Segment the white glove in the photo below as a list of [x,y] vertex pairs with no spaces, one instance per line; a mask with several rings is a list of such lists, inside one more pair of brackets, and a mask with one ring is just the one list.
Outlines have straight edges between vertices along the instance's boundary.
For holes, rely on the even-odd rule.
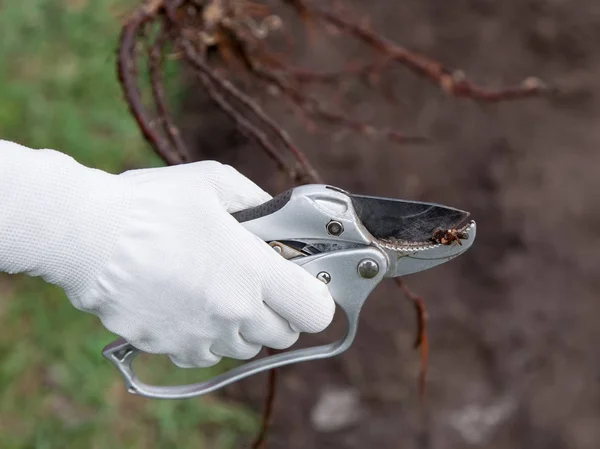
[[60,286],[77,309],[98,315],[105,327],[143,351],[168,355],[180,367],[212,366],[223,357],[246,359],[256,356],[262,345],[282,350],[294,344],[300,332],[320,332],[331,323],[335,306],[326,286],[298,266],[284,259],[262,241],[242,227],[229,213],[260,204],[270,199],[269,195],[230,166],[208,161],[169,167],[129,171],[117,176],[85,167],[68,156],[52,150],[31,150],[6,141],[0,143],[0,271],[28,273]]

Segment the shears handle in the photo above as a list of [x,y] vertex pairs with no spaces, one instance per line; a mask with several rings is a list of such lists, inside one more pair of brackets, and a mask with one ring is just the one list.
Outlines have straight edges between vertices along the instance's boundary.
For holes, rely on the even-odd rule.
[[[385,254],[373,247],[319,254],[312,256],[302,257],[292,260],[315,276],[323,272],[327,273],[328,287],[336,303],[345,313],[347,320],[347,327],[344,337],[334,343],[313,347],[289,351],[248,362],[204,382],[175,386],[159,386],[149,385],[138,379],[133,371],[132,360],[141,352],[123,339],[119,339],[103,348],[103,355],[116,366],[124,378],[127,390],[131,393],[150,398],[167,399],[180,399],[189,398],[209,393],[246,377],[275,368],[295,363],[332,357],[344,352],[352,343],[356,335],[360,310],[369,295],[382,279],[386,271],[387,261]],[[371,267],[374,262],[378,267],[378,273],[372,277],[361,277],[358,266],[366,261]]]
[[[354,248],[290,258],[290,261],[301,266],[311,274],[326,282],[333,299],[346,315],[347,327],[344,337],[333,343],[314,347],[287,351],[245,363],[207,381],[188,385],[174,386],[156,386],[145,384],[134,375],[131,361],[141,352],[123,339],[119,339],[104,348],[103,355],[114,364],[124,377],[127,390],[131,393],[152,398],[179,399],[207,394],[231,383],[252,375],[289,364],[332,357],[344,352],[352,343],[356,335],[360,311],[365,301],[387,272],[388,262],[384,253],[372,245],[357,224],[349,198],[344,192],[326,185],[305,185],[282,193],[262,205],[232,214],[234,218],[251,232],[267,242],[290,239],[333,239],[352,243]],[[327,227],[335,217],[339,232],[332,234]],[[361,269],[365,264],[370,267],[367,274]]]

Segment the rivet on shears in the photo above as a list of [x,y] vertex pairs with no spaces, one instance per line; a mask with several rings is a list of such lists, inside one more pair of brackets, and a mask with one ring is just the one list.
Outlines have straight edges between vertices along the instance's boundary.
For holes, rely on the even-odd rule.
[[331,281],[331,275],[327,272],[323,271],[319,273],[318,273],[316,277],[324,283],[327,284]]
[[330,235],[337,236],[341,235],[344,230],[343,225],[341,222],[334,220],[330,220],[332,221],[329,221],[326,227],[327,231]]
[[379,266],[375,260],[369,259],[364,259],[359,262],[358,267],[358,271],[360,276],[364,278],[369,279],[374,278],[378,274],[379,270]]

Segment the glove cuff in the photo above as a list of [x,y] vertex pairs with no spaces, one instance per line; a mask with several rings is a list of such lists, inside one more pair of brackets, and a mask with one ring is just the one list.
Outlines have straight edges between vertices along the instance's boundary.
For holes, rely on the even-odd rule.
[[40,276],[50,283],[60,286],[78,309],[83,307],[76,299],[86,290],[113,252],[124,225],[124,216],[131,200],[131,187],[127,179],[81,165],[71,157],[57,151],[46,149],[35,150],[10,142],[0,141],[0,271]]

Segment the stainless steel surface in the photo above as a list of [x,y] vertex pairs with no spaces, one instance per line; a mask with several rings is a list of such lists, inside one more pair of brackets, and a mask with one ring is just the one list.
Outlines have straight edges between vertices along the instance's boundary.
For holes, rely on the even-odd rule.
[[323,271],[317,274],[317,278],[323,282],[323,283],[328,284],[331,280],[331,275],[327,272]]
[[376,242],[377,246],[387,253],[390,263],[386,277],[397,277],[429,269],[449,261],[459,256],[469,249],[474,242],[476,234],[476,223],[473,221],[463,229],[468,238],[461,240],[462,246],[455,242],[450,245],[436,244],[427,244],[410,247],[402,246],[402,244],[387,243],[380,241]]
[[319,184],[312,184],[295,188],[287,204],[272,214],[243,223],[244,227],[265,241],[287,241],[320,242],[332,240],[326,229],[327,224],[333,219],[343,225],[344,232],[334,240],[339,244],[352,243],[368,246],[371,242],[372,236],[357,218],[351,198],[346,194]]
[[379,266],[375,260],[369,259],[364,259],[359,262],[358,268],[358,272],[361,277],[365,278],[370,279],[376,276],[379,272]]
[[327,225],[327,231],[330,235],[337,236],[341,235],[343,233],[344,229],[343,225],[339,221],[333,220],[331,220]]
[[437,229],[453,229],[461,227],[466,223],[470,214],[466,211],[434,203],[350,194],[358,220],[376,239],[389,238],[411,242],[427,242]]
[[289,246],[281,242],[275,241],[268,244],[279,254],[286,259],[292,259],[292,258],[305,256],[306,255],[296,249]]

